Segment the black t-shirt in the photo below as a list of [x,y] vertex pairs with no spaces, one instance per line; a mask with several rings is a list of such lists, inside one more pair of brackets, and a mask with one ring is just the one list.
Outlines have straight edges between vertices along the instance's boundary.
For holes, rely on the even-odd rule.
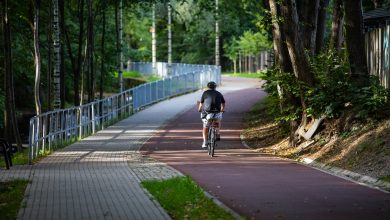
[[220,112],[221,110],[221,103],[225,103],[225,100],[222,94],[219,92],[215,90],[206,90],[202,95],[201,99],[201,103],[203,103],[203,111],[210,112]]

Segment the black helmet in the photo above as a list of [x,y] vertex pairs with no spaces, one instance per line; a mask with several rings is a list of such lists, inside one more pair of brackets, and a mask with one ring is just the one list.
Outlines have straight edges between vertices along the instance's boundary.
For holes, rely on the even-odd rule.
[[209,83],[208,81],[207,87],[211,89],[215,89],[217,86],[217,84],[215,82],[211,81]]

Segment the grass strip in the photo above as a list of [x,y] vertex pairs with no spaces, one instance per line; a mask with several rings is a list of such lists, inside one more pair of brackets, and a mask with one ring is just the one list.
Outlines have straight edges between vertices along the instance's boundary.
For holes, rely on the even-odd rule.
[[[28,152],[29,154],[28,148],[23,148],[22,151],[14,153],[12,157],[12,161],[13,165],[27,165],[28,163]],[[0,167],[5,168],[6,166],[5,162],[4,157],[2,154],[0,157]]]
[[188,175],[184,177],[177,177],[166,180],[158,181],[143,181],[142,184],[154,197],[169,214],[174,219],[234,219],[232,215],[217,205],[210,199],[206,197],[203,191]]
[[24,193],[28,183],[28,181],[24,180],[12,180],[14,181],[4,182],[0,182],[0,219],[16,219],[17,217],[18,212],[21,207],[23,198],[24,197]]

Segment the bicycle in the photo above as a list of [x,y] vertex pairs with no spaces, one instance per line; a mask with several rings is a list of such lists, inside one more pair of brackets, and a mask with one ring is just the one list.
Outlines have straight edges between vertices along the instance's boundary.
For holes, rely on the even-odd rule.
[[218,119],[209,119],[210,125],[208,132],[208,145],[207,143],[208,155],[211,155],[209,156],[214,157],[214,151],[216,146],[217,146],[216,142],[217,134],[217,130],[219,127],[219,123]]

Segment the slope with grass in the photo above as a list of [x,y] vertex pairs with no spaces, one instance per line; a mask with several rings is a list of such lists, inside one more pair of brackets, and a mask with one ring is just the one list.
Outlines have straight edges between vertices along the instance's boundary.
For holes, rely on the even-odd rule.
[[[367,120],[363,121],[355,120],[350,120],[348,114],[346,114],[337,119],[326,119],[312,139],[308,141],[301,140],[295,148],[288,147],[288,133],[287,129],[273,121],[268,109],[266,101],[259,103],[246,115],[245,120],[246,127],[243,132],[244,139],[250,147],[256,149],[260,152],[273,154],[279,156],[296,159],[301,158],[309,158],[326,164],[387,181],[389,181],[390,171],[390,116],[383,117],[381,120]],[[338,128],[341,124],[344,128]]]

